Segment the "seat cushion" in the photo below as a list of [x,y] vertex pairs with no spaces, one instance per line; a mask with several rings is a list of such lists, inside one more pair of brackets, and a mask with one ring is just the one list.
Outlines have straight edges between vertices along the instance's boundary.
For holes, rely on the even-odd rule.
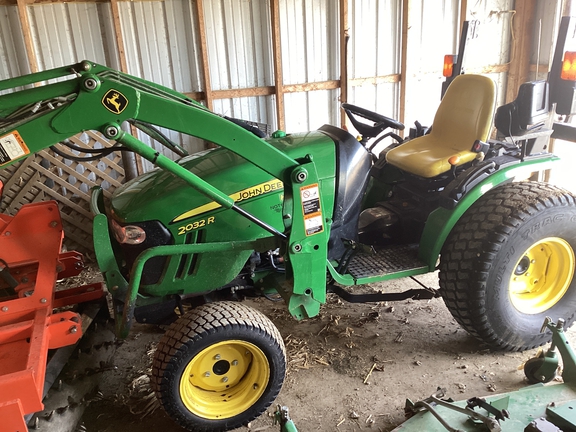
[[449,86],[435,116],[431,133],[403,144],[387,153],[387,162],[403,170],[422,177],[429,178],[437,176],[451,170],[451,164],[447,161],[454,156],[459,156],[456,166],[472,161],[477,155],[470,150],[476,140],[486,141],[489,133],[494,109],[495,97],[495,84],[490,78],[479,75],[459,75]]
[[449,147],[442,146],[433,135],[426,135],[407,142],[389,151],[386,157],[388,162],[397,167],[403,170],[425,178],[433,178],[450,170],[451,166],[448,160],[454,156],[459,156],[459,160],[456,166],[472,161],[476,157],[476,153],[468,150],[460,150]]

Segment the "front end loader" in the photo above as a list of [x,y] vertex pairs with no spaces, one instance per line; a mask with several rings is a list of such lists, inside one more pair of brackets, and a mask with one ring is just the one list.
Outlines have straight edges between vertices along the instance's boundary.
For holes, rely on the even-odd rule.
[[[47,147],[64,158],[103,157],[113,151],[134,152],[158,167],[121,186],[107,202],[99,188],[93,189],[94,241],[97,260],[113,299],[117,335],[126,336],[134,320],[152,324],[170,324],[154,355],[152,385],[165,410],[181,427],[197,431],[229,430],[253,420],[268,408],[281,389],[286,369],[286,354],[281,335],[267,316],[237,301],[249,295],[281,296],[295,320],[318,315],[329,291],[352,303],[441,297],[463,328],[493,348],[522,351],[546,343],[552,336],[539,330],[544,315],[563,316],[569,326],[576,312],[576,283],[573,279],[576,244],[576,200],[569,192],[546,184],[525,181],[532,173],[547,169],[557,160],[537,139],[551,134],[544,126],[531,126],[540,113],[519,116],[511,111],[539,95],[534,85],[509,108],[509,119],[497,113],[497,128],[504,136],[498,141],[487,140],[494,115],[495,85],[488,77],[461,74],[449,85],[429,133],[422,131],[406,142],[388,129],[403,130],[404,124],[348,103],[342,106],[361,135],[359,140],[337,126],[326,125],[315,131],[288,135],[278,130],[270,138],[259,137],[249,125],[222,117],[178,92],[88,61],[0,82],[0,168]],[[439,268],[440,290],[421,288],[398,293],[354,293],[354,286],[432,272]],[[166,136],[165,128],[216,144],[216,148],[188,156]],[[87,151],[69,142],[71,135],[94,129],[115,143],[111,147]],[[129,133],[133,127],[183,156],[175,162]],[[375,155],[374,146],[386,135],[398,141]]]

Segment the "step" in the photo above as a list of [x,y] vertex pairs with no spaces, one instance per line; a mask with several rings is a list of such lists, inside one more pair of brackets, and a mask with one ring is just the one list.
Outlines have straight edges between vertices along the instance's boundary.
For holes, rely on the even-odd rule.
[[410,270],[422,269],[428,266],[418,258],[418,244],[409,244],[407,245],[394,245],[382,247],[374,247],[375,253],[365,252],[361,252],[353,257],[348,267],[347,273],[357,279],[392,274]]

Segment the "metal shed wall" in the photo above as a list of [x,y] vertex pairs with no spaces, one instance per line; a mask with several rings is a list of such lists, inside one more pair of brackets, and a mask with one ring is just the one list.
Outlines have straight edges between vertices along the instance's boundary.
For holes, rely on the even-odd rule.
[[18,11],[16,6],[0,6],[0,79],[5,79],[25,74],[30,73],[30,69],[26,55],[24,40],[19,20]]
[[349,48],[349,78],[351,82],[349,98],[349,102],[394,118],[400,118],[400,88],[399,75],[401,71],[401,2],[390,0],[386,1],[366,0],[350,0],[350,38],[348,44]]
[[[402,39],[402,0],[346,0],[348,11],[348,68],[349,90],[348,101],[396,118],[403,116],[408,124],[417,119],[430,124],[439,101],[443,54],[457,52],[462,0],[443,0],[439,2],[411,1],[407,39]],[[277,2],[279,13],[282,85],[336,81],[340,79],[340,3],[329,0],[203,0],[205,47],[212,91],[274,87],[274,52],[271,23],[272,7]],[[154,1],[117,1],[127,72],[187,93],[201,94],[206,91],[196,1],[158,0]],[[39,70],[89,58],[115,68],[121,68],[111,7],[108,2],[31,4],[27,7],[33,44]],[[479,2],[465,2],[467,19],[481,19],[482,45],[486,48],[478,55],[469,55],[467,63],[473,70],[509,62],[510,20],[514,13],[512,0],[487,0]],[[313,129],[324,123],[339,124],[339,92],[337,88],[290,92],[284,94],[285,125],[288,132]],[[274,92],[247,97],[215,98],[212,109],[218,113],[268,124],[274,129],[279,126],[276,116],[276,97]],[[6,66],[1,72],[6,76],[20,75],[27,64],[16,6],[3,6],[7,12],[2,18],[0,54]],[[202,150],[205,143],[171,133],[171,137],[192,151]],[[400,82],[402,49],[409,53],[404,82]],[[506,79],[505,72],[497,72],[494,76],[503,95]],[[544,10],[552,0],[539,2],[538,10]],[[402,113],[400,101],[404,85],[405,105]],[[157,148],[168,155],[172,152]]]
[[[481,20],[479,47],[469,46],[467,71],[488,74],[498,83],[498,103],[505,101],[509,67],[516,59],[509,48],[522,34],[512,35],[513,20],[528,2],[508,0],[441,0],[433,2],[421,0],[211,0],[95,1],[91,2],[33,1],[23,6],[26,21],[19,14],[15,0],[0,0],[0,79],[75,62],[87,58],[184,92],[208,105],[217,113],[268,124],[274,129],[283,125],[287,132],[315,129],[324,123],[341,124],[340,105],[342,94],[348,101],[396,118],[404,118],[408,126],[416,119],[430,125],[439,102],[443,55],[457,52],[461,21],[466,18]],[[542,78],[550,54],[551,36],[558,20],[559,0],[537,0],[533,14],[543,35],[540,46],[540,74]],[[165,130],[191,152],[203,149],[207,143]],[[28,40],[22,26],[25,21],[30,31]],[[171,157],[171,152],[158,145],[157,149]],[[345,81],[344,93],[340,90],[341,76]],[[536,24],[525,32],[536,32]],[[533,49],[532,64],[538,58]],[[144,170],[153,167],[145,161]],[[348,68],[341,73],[341,66],[346,64]],[[33,47],[32,53],[26,51],[27,46]]]

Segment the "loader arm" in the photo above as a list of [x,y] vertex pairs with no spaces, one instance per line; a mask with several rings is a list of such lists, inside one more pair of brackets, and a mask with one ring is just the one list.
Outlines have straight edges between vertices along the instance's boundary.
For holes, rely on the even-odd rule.
[[[0,81],[0,91],[11,90],[15,92],[0,97],[0,137],[16,130],[31,153],[42,150],[85,130],[96,130],[117,141],[154,163],[156,160],[145,143],[132,141],[128,143],[122,142],[125,135],[118,127],[126,120],[135,119],[204,139],[231,150],[277,178],[284,180],[299,163],[241,127],[211,112],[195,101],[168,88],[86,61],[78,64],[7,80]],[[66,79],[65,81],[42,85],[45,80]],[[15,162],[26,154],[6,162],[0,162],[0,166]],[[31,85],[35,87],[18,91],[18,87]],[[224,194],[223,201],[230,202],[229,198]]]
[[[264,140],[239,126],[211,112],[197,102],[173,90],[88,61],[12,79],[0,81],[0,92],[9,92],[0,97],[0,168],[6,166],[86,130],[100,131],[108,138],[185,181],[189,185],[225,208],[234,210],[277,237],[282,243],[286,242],[287,278],[293,280],[290,296],[290,311],[297,318],[317,315],[320,303],[325,302],[325,286],[328,228],[323,220],[323,229],[313,236],[306,234],[302,210],[301,190],[318,183],[317,169],[310,157],[296,161]],[[207,140],[232,151],[283,182],[285,194],[284,204],[285,230],[281,232],[235,205],[234,200],[224,193],[121,129],[122,123],[128,120],[137,120]],[[129,297],[135,298],[138,287],[131,283]]]

